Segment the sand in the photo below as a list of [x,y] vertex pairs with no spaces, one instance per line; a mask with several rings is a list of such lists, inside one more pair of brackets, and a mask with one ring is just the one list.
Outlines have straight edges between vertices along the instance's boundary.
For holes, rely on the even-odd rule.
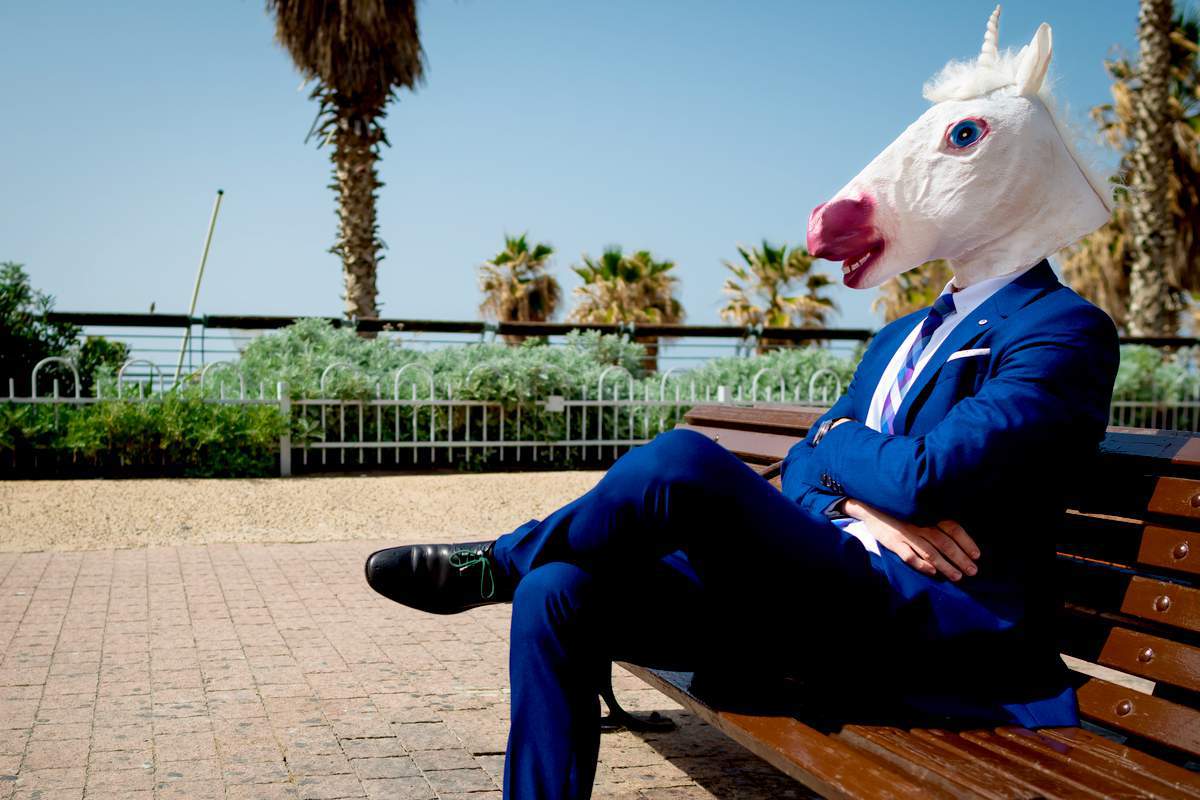
[[532,518],[539,518],[591,488],[602,472],[525,472],[519,473],[396,475],[251,479],[199,479],[0,481],[0,551],[83,550],[217,542],[302,542],[359,539],[394,539],[397,544],[427,541],[456,541],[493,538]]

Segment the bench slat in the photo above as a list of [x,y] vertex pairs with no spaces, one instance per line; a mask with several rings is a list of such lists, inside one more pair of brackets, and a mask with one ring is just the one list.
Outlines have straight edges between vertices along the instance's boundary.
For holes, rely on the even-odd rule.
[[702,434],[720,444],[742,459],[762,463],[772,463],[783,459],[791,447],[799,441],[798,437],[759,432],[691,425],[677,425],[676,429],[691,430]]
[[1129,566],[1140,565],[1184,574],[1179,578],[1200,574],[1200,533],[1182,529],[1157,525],[1144,525],[1138,520],[1100,517],[1069,511],[1057,529],[1055,538],[1056,548],[1060,554]]
[[787,716],[756,716],[716,710],[692,694],[686,687],[685,675],[657,671],[631,664],[621,663],[623,667],[686,708],[780,770],[828,798],[911,798],[917,800],[928,798],[953,798],[953,794],[936,787],[921,784],[885,765],[872,756]]
[[1151,463],[1155,471],[1162,471],[1170,467],[1200,467],[1200,437],[1187,432],[1144,429],[1110,426],[1101,447],[1101,453],[1120,457],[1140,459]]
[[1142,537],[1137,558],[1140,563],[1200,575],[1200,533],[1197,533],[1152,525],[1146,527]]
[[684,415],[687,423],[693,425],[730,428],[802,437],[814,423],[825,413],[826,409],[802,406],[760,408],[723,405],[702,405],[693,408]]
[[1193,520],[1200,519],[1200,481],[1185,478],[1163,477],[1156,482],[1147,510],[1157,514]]
[[1200,633],[1200,590],[1192,587],[1135,574],[1127,567],[1060,556],[1056,564],[1055,573],[1068,608],[1076,606],[1103,614],[1115,612],[1146,621],[1164,629],[1173,628]]
[[1160,744],[1180,750],[1195,756],[1200,756],[1200,712],[1154,696],[1148,695],[1098,679],[1092,678],[1076,691],[1081,716],[1120,731],[1132,733]]
[[1105,797],[1102,792],[1093,790],[1075,780],[1068,780],[1058,774],[1044,771],[1031,763],[1012,760],[954,732],[936,729],[919,729],[912,731],[913,735],[961,758],[966,758],[986,764],[990,768],[1008,775],[1010,779],[1035,790],[1040,797],[1052,798]]
[[1193,797],[1200,798],[1200,774],[1191,771],[1154,757],[1095,733],[1079,728],[1044,728],[1037,731],[1038,735],[1058,741],[1067,746],[1094,753],[1106,760],[1140,772]]
[[1200,632],[1200,590],[1135,575],[1131,580],[1120,609],[1122,612],[1158,623]]
[[1142,632],[1114,626],[1109,634],[1097,662],[1108,667],[1156,681],[1192,690],[1200,690],[1200,649]]
[[1051,748],[1029,746],[989,730],[967,731],[962,737],[1017,763],[1025,764],[1047,772],[1091,791],[1099,791],[1107,798],[1141,798],[1146,796],[1144,791],[1124,781],[1095,770],[1083,762],[1065,759]]
[[[995,731],[998,735],[1020,746],[1032,749],[1052,760],[1077,764],[1129,787],[1137,797],[1160,797],[1175,800],[1191,800],[1197,797],[1196,793],[1153,774],[1149,774],[1138,766],[1096,751],[1064,742],[1045,736],[1040,732],[1022,728],[1002,728]],[[1200,776],[1195,776],[1192,789],[1200,792]]]
[[960,794],[968,791],[977,796],[994,800],[1021,800],[1045,796],[1037,787],[1014,781],[1011,776],[992,766],[938,747],[899,728],[883,726],[847,725],[838,736],[891,762],[897,767],[913,773],[923,781],[935,781],[948,790]]
[[[1200,436],[1187,432],[1144,429],[1110,426],[1099,450],[1108,460],[1148,467],[1146,471],[1162,474],[1190,473],[1192,469],[1200,469]],[[684,416],[689,423],[717,427],[732,427],[802,436],[826,412],[827,408],[795,405],[745,406],[712,403],[695,405]]]

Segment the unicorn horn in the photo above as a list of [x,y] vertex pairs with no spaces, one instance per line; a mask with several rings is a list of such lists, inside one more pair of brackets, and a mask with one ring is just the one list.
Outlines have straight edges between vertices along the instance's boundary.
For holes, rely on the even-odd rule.
[[979,58],[979,63],[985,65],[992,65],[998,63],[999,59],[998,42],[998,25],[1001,6],[997,5],[989,18]]

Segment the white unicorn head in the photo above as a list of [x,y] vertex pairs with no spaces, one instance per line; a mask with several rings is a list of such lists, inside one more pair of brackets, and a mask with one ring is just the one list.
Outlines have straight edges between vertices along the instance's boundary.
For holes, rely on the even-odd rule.
[[1051,28],[1044,22],[1020,53],[998,52],[999,5],[988,22],[981,53],[974,62],[951,62],[924,87],[924,96],[934,104],[832,199],[814,209],[809,219],[808,246],[813,256],[843,262],[843,282],[851,288],[870,288],[932,259],[947,259],[960,287],[1030,266],[1104,224],[1111,215],[1111,189],[1078,158],[1066,128],[1057,118],[1044,83],[1052,52]]

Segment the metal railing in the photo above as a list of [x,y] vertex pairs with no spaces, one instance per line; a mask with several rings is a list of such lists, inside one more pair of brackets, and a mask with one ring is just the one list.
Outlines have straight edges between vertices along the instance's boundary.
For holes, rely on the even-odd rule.
[[1177,431],[1200,432],[1200,376],[1189,375],[1167,387],[1155,387],[1150,390],[1150,400],[1136,395],[1114,396],[1110,406],[1110,425],[1117,426]]
[[[541,337],[552,345],[562,344],[567,333],[577,330],[593,330],[643,340],[657,340],[657,360],[666,367],[692,366],[719,356],[751,356],[765,351],[818,343],[847,354],[874,335],[874,330],[863,328],[783,328],[725,325],[575,324],[543,322],[501,322],[401,319],[366,319],[351,321],[335,317],[325,317],[330,324],[388,338],[408,348],[425,349],[490,341],[516,341],[523,337]],[[254,315],[200,315],[54,311],[47,314],[47,321],[77,325],[85,335],[102,335],[130,346],[130,355],[173,376],[181,348],[187,372],[193,372],[215,361],[224,361],[236,357],[255,336],[290,325],[302,317]],[[1121,343],[1174,349],[1200,346],[1200,337],[1122,337]]]
[[[570,394],[550,394],[505,402],[480,396],[480,377],[499,366],[479,364],[457,382],[440,380],[422,366],[411,364],[396,371],[387,383],[374,383],[365,396],[334,397],[329,380],[339,371],[355,369],[343,361],[327,365],[321,373],[315,397],[293,397],[286,383],[250,385],[233,362],[211,362],[179,386],[169,387],[163,370],[149,360],[131,359],[117,371],[115,380],[90,396],[83,393],[75,365],[68,358],[45,358],[32,369],[29,395],[19,394],[12,378],[0,403],[63,406],[78,406],[117,401],[151,403],[191,387],[203,403],[276,406],[289,423],[279,442],[280,475],[297,471],[434,468],[468,463],[497,466],[556,465],[603,465],[681,421],[684,413],[697,403],[778,404],[829,407],[845,388],[836,372],[820,368],[805,382],[790,381],[776,370],[760,369],[745,386],[702,385],[687,373],[674,370],[639,381],[619,366],[605,368],[594,385],[582,386]],[[1200,376],[1188,374],[1159,389],[1141,390],[1137,396],[1114,397],[1110,411],[1110,425],[1200,432]],[[65,393],[57,376],[46,389],[45,373],[55,368],[74,385]]]
[[[673,427],[694,404],[720,402],[830,406],[844,388],[839,377],[828,369],[817,370],[805,386],[789,386],[782,377],[761,369],[749,387],[702,386],[684,376],[664,375],[653,381],[637,381],[620,367],[605,368],[594,387],[582,386],[574,396],[553,394],[512,404],[470,397],[472,372],[458,385],[447,382],[440,385],[426,370],[413,364],[396,372],[388,394],[377,384],[372,399],[305,398],[291,401],[296,429],[302,434],[292,445],[302,467],[358,466],[451,465],[458,460],[475,458],[498,463],[592,464],[605,462]],[[343,365],[327,366],[320,385],[332,370]],[[488,369],[486,363],[472,370]]]
[[[517,342],[522,337],[542,337],[551,345],[562,345],[568,332],[589,330],[621,335],[640,341],[656,341],[658,362],[664,367],[690,367],[719,356],[751,356],[759,352],[820,342],[848,354],[874,333],[866,328],[764,328],[760,326],[708,325],[576,324],[540,322],[500,322],[399,319],[367,319],[352,321],[328,316],[328,323],[383,337],[412,350],[495,341]],[[258,335],[292,325],[300,317],[249,315],[204,315],[89,312],[49,312],[48,321],[78,325],[85,335],[98,335],[127,344],[131,357],[153,364],[171,379],[182,347],[185,372],[195,372],[211,362],[233,359]]]

